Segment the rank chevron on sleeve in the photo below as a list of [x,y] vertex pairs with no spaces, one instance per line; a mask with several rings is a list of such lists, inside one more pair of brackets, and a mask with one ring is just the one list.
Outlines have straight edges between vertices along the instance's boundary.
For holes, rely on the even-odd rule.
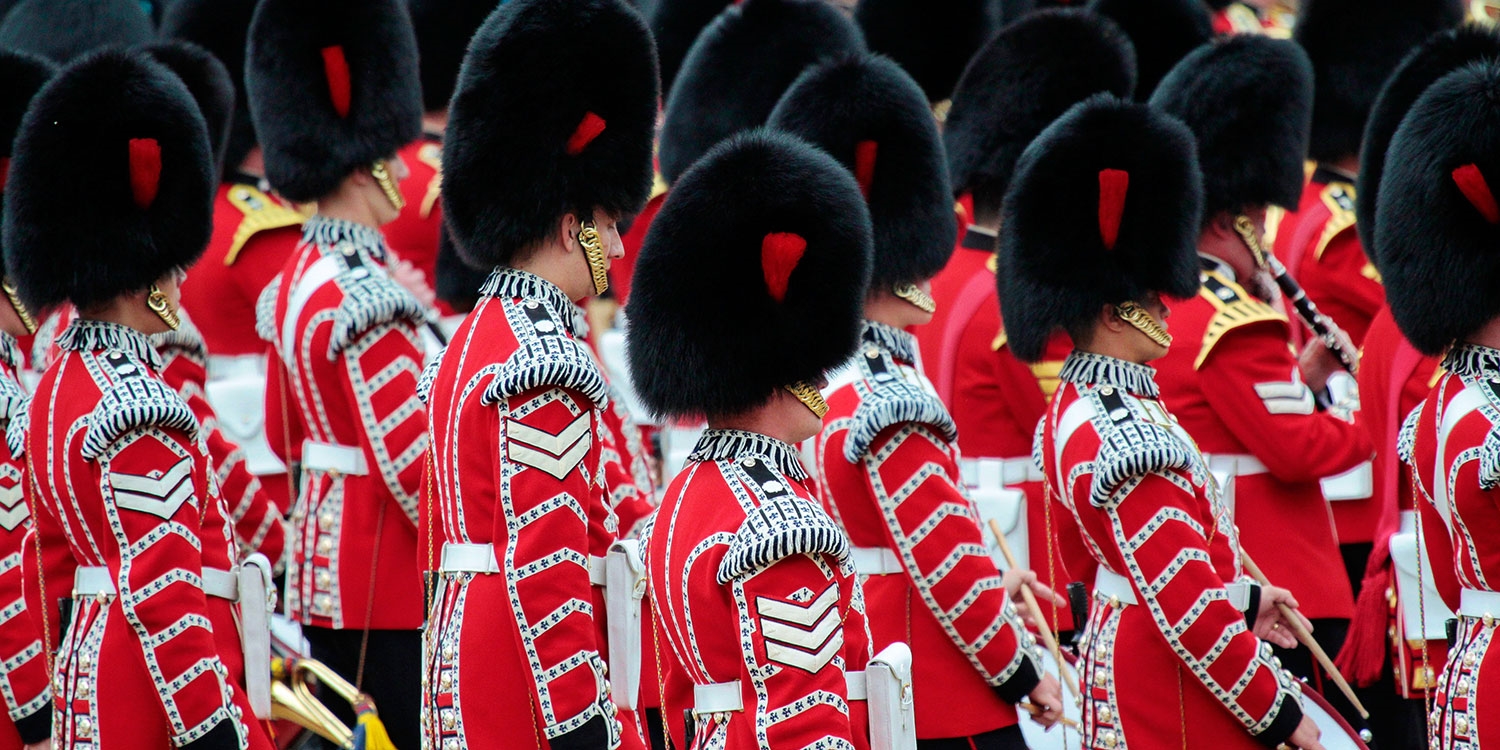
[[560,480],[566,476],[583,460],[591,445],[591,418],[589,412],[581,414],[559,432],[555,434],[513,419],[507,419],[507,456],[514,462],[543,471]]
[[814,600],[806,604],[765,597],[757,597],[756,605],[766,645],[767,657],[770,661],[814,673],[820,670],[831,661],[843,644],[843,635],[837,607],[839,591],[836,585],[831,585]]
[[149,476],[116,471],[109,473],[109,483],[113,490],[115,504],[120,508],[153,514],[168,520],[193,495],[193,487],[190,476],[193,466],[192,458],[184,457],[164,473],[153,471]]

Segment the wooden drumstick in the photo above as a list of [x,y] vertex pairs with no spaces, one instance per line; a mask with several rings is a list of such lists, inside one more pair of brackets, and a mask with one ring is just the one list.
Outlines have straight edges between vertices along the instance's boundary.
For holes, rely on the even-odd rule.
[[[1047,711],[1040,706],[1027,702],[1021,702],[1018,706],[1033,716],[1040,716]],[[1076,721],[1066,716],[1060,716],[1057,722],[1063,725],[1076,730],[1081,730],[1081,725]]]
[[[1023,583],[1019,590],[1025,602],[1033,613],[1039,636],[1056,661],[1062,681],[1074,698],[1079,698],[1079,689],[1076,683],[1076,675],[1069,675],[1069,669],[1062,656],[1059,645],[1045,619],[1041,609],[1029,585]],[[989,530],[995,537],[1009,568],[1020,569],[1020,568],[996,519],[988,519]]]
[[[1317,643],[1290,607],[1277,601],[1278,610],[1300,643],[1307,647],[1317,661],[1344,695],[1364,719],[1369,720],[1369,713],[1322,647]],[[1242,563],[1246,571],[1263,586],[1272,585],[1247,552],[1242,549],[1241,554]]]

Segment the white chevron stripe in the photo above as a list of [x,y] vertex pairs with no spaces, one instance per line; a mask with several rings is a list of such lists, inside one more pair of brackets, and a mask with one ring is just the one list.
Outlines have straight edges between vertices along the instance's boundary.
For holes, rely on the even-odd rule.
[[576,468],[586,455],[591,445],[591,437],[587,434],[563,455],[556,457],[514,441],[510,442],[507,447],[507,456],[514,462],[541,470],[560,480]]
[[763,617],[768,617],[806,627],[810,627],[822,618],[824,614],[837,603],[838,592],[836,585],[830,585],[825,591],[809,604],[802,605],[782,600],[757,597],[757,611]]
[[564,453],[590,429],[590,418],[588,413],[582,413],[557,435],[512,419],[507,421],[507,435],[511,439],[541,450],[556,456]]
[[842,629],[840,627],[822,648],[812,653],[788,646],[783,645],[778,642],[767,639],[767,656],[770,661],[805,670],[814,673],[822,669],[839,653],[844,641]]
[[814,651],[825,642],[830,634],[839,626],[840,621],[835,610],[830,609],[812,629],[806,629],[762,617],[763,632],[766,638]]
[[1314,413],[1316,404],[1313,392],[1302,382],[1267,382],[1254,384],[1254,389],[1262,399],[1268,411],[1272,414],[1294,414],[1305,415]]
[[192,468],[191,458],[185,457],[159,478],[114,471],[109,472],[109,483],[112,488],[115,502],[118,507],[156,515],[162,518],[171,518],[182,504],[192,498],[194,489],[188,475]]
[[18,503],[15,506],[0,512],[0,527],[8,531],[13,531],[29,517],[28,507],[23,503]]

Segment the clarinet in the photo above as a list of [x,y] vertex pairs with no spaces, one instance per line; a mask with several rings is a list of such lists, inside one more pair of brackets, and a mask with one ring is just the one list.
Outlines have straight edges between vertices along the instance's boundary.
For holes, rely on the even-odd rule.
[[1274,256],[1266,252],[1265,257],[1268,270],[1279,288],[1299,317],[1311,332],[1320,339],[1329,350],[1336,355],[1344,369],[1351,374],[1358,374],[1358,352],[1346,344],[1346,340],[1338,335],[1341,331],[1334,321],[1319,310],[1296,281],[1292,278],[1283,264]]

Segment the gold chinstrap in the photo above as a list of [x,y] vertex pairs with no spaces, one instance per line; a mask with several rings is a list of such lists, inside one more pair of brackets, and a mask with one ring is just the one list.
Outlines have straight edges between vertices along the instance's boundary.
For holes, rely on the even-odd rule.
[[804,380],[783,387],[794,396],[820,419],[826,416],[829,406],[818,388]]
[[592,220],[583,220],[578,235],[578,241],[582,247],[592,275],[592,279],[595,295],[603,294],[609,287],[607,258],[607,254],[595,224]]
[[167,295],[156,285],[151,284],[146,301],[148,308],[154,313],[172,330],[177,330],[181,324],[181,319]]
[[394,207],[398,211],[402,210],[406,204],[405,198],[400,192],[398,184],[391,174],[385,161],[381,160],[374,163],[371,167],[371,173],[387,199]]
[[915,284],[909,283],[903,283],[893,286],[892,293],[897,297],[911,304],[926,313],[934,313],[937,308],[937,301],[928,293]]
[[19,296],[18,289],[10,279],[6,278],[0,281],[0,286],[28,334],[34,335],[38,329],[37,322]]
[[1138,330],[1160,346],[1167,347],[1171,346],[1172,338],[1168,331],[1143,308],[1133,301],[1127,301],[1116,306],[1115,315]]

